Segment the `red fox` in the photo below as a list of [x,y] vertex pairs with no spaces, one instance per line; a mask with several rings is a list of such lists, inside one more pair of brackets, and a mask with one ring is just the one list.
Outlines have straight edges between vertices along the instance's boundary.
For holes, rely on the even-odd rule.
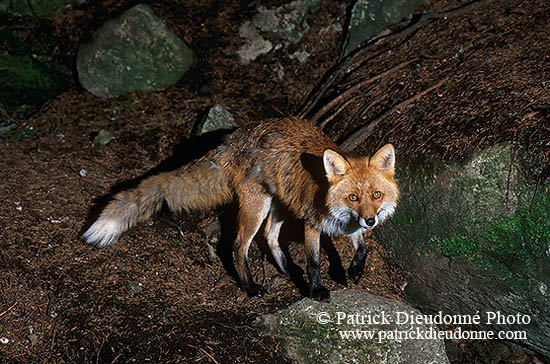
[[84,234],[85,241],[102,246],[118,241],[121,234],[138,223],[146,220],[161,209],[164,200],[172,211],[204,209],[229,203],[236,198],[238,203],[238,230],[234,245],[235,266],[243,289],[251,296],[262,295],[266,290],[254,282],[248,266],[248,252],[251,242],[265,220],[265,236],[279,270],[288,275],[287,261],[279,245],[278,238],[286,213],[290,213],[303,222],[310,296],[318,300],[328,300],[331,294],[322,284],[320,276],[320,234],[350,236],[356,253],[347,271],[351,278],[358,281],[363,272],[367,253],[362,234],[380,224],[394,212],[399,198],[399,191],[394,178],[395,151],[391,144],[385,145],[370,158],[354,156],[341,150],[314,124],[294,117],[266,120],[255,126],[237,129],[223,144],[203,157],[174,171],[162,173],[145,179],[136,188],[118,193]]

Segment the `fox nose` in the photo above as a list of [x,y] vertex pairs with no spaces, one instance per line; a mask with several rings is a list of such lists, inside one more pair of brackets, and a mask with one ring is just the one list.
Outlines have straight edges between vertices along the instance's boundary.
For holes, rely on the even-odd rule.
[[370,227],[374,226],[376,222],[374,218],[371,217],[366,219],[366,224]]

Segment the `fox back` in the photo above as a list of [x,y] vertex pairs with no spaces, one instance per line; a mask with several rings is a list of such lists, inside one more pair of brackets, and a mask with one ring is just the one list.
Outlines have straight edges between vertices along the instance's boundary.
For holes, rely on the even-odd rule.
[[[371,158],[344,152],[316,126],[307,121],[295,118],[269,120],[243,134],[236,134],[229,143],[239,149],[234,154],[236,163],[228,164],[228,169],[235,170],[233,180],[237,184],[254,182],[264,188],[268,194],[274,196],[297,217],[313,224],[321,231],[330,235],[350,234],[357,224],[367,229],[371,229],[393,213],[399,198],[399,191],[394,178],[395,153],[392,144],[385,145]],[[246,199],[245,195],[238,198]]]

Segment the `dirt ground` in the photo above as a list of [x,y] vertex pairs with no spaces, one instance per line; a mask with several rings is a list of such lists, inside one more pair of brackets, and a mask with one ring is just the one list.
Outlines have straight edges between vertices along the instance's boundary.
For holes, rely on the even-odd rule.
[[[345,22],[338,1],[324,1],[318,14],[307,19],[311,29],[301,43],[243,66],[234,54],[243,41],[237,36],[240,24],[251,17],[260,3],[256,1],[222,5],[215,1],[170,1],[152,5],[198,54],[198,66],[171,89],[151,94],[135,93],[108,100],[96,98],[75,85],[31,115],[13,114],[20,125],[0,140],[0,337],[9,341],[0,345],[0,363],[120,363],[124,362],[201,363],[286,363],[276,340],[261,335],[253,319],[303,298],[297,285],[280,276],[259,243],[251,248],[252,273],[269,291],[263,299],[249,299],[237,286],[227,254],[234,221],[231,209],[176,216],[166,212],[137,228],[115,245],[100,249],[86,245],[79,237],[94,211],[101,207],[112,193],[128,186],[152,170],[179,163],[200,151],[196,143],[186,141],[195,123],[213,104],[222,104],[231,111],[239,124],[255,123],[264,118],[298,113],[310,93],[325,82],[340,52],[341,33],[319,31],[334,19]],[[446,160],[458,160],[483,147],[508,139],[533,149],[534,170],[546,179],[550,157],[550,46],[550,7],[546,0],[492,1],[461,15],[429,21],[414,32],[381,44],[369,53],[359,54],[356,69],[339,77],[318,104],[325,105],[349,85],[374,76],[404,62],[415,60],[409,65],[359,89],[352,102],[324,128],[338,141],[391,107],[444,79],[442,85],[386,118],[358,150],[370,153],[385,142],[395,143],[399,161],[430,160],[434,155]],[[344,238],[324,245],[321,276],[329,289],[354,288],[400,299],[404,278],[399,268],[373,239],[368,242],[372,250],[364,277],[358,285],[345,281],[341,271],[351,260],[352,248]],[[102,21],[134,4],[128,1],[105,1],[67,11],[53,19],[52,52],[58,59],[60,69],[72,70],[78,41],[91,33]],[[460,343],[456,363],[489,362],[492,344]],[[299,236],[288,235],[288,250],[295,264],[306,267]],[[311,58],[304,65],[287,57],[304,44],[313,45]],[[93,145],[93,137],[103,128],[118,136],[106,146]],[[514,352],[498,362],[530,363],[534,358]],[[424,11],[439,11],[457,3],[443,0],[426,7]],[[209,234],[220,220],[222,234],[219,242]],[[286,74],[281,81],[273,70],[281,64]],[[380,101],[364,113],[360,107],[376,99]],[[279,6],[283,1],[272,1],[267,7]]]

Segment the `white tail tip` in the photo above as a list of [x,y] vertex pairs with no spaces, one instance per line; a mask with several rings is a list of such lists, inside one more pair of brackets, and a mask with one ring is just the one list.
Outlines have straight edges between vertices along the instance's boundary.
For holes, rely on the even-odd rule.
[[83,235],[83,236],[87,243],[99,246],[103,246],[108,245],[117,241],[124,230],[119,222],[111,219],[100,218],[96,221],[95,221]]

